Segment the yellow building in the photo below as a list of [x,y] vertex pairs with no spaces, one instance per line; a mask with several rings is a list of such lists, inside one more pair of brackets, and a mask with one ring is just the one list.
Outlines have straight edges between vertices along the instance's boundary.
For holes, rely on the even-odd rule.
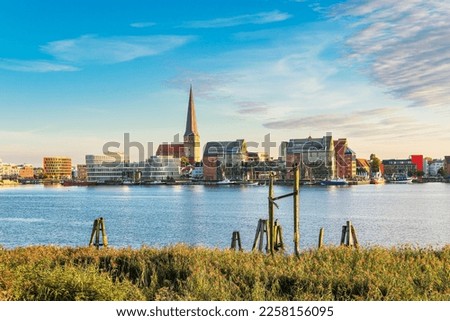
[[66,157],[44,157],[43,162],[44,174],[47,178],[58,179],[72,179],[72,163],[70,158]]

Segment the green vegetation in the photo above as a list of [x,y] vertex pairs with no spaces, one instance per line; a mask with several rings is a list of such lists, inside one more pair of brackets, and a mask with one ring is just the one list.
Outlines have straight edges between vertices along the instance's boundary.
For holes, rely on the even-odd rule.
[[265,301],[278,300],[450,300],[450,245],[442,249],[386,248],[355,249],[344,247],[326,248],[301,252],[301,259],[286,255],[277,255],[273,258],[261,254],[197,248],[178,245],[170,248],[112,249],[76,248],[44,246],[10,249],[0,248],[0,300],[261,300]]

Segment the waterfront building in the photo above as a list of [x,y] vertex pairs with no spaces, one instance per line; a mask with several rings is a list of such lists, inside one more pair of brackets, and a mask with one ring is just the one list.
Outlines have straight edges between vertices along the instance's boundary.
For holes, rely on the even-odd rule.
[[450,156],[445,156],[444,159],[444,169],[447,177],[449,177],[450,175]]
[[44,176],[44,169],[42,167],[38,167],[33,169],[34,177],[37,179],[42,179]]
[[114,157],[105,155],[85,155],[86,165],[86,176],[88,182],[99,183],[120,183],[123,181],[123,177],[124,159],[123,154],[117,154],[120,158],[116,160]]
[[77,167],[77,173],[76,177],[78,181],[86,181],[87,179],[87,165],[85,164],[78,164]]
[[195,166],[191,174],[192,179],[195,180],[203,180],[204,176],[203,171],[203,166]]
[[19,172],[18,177],[22,179],[33,179],[34,177],[34,170],[33,165],[29,164],[26,164],[19,166]]
[[204,180],[209,181],[219,181],[227,178],[233,180],[241,180],[244,178],[242,169],[245,162],[247,162],[247,148],[244,139],[239,139],[235,141],[231,141],[209,142],[206,144],[203,156],[203,172]]
[[[365,179],[369,179],[369,178],[371,174],[371,167],[369,162],[367,159],[357,158],[356,161],[356,174],[361,178]],[[380,171],[381,173],[381,169],[380,167]]]
[[[290,139],[287,146],[286,157],[286,169],[292,168],[296,164],[300,164],[301,177],[302,179],[311,180],[320,180],[328,178],[336,177],[336,166],[334,144],[331,134],[320,138],[314,138],[310,137],[302,139]],[[293,179],[293,174],[289,170],[286,175],[286,179]]]
[[284,141],[283,140],[280,144],[279,151],[279,161],[284,162],[285,164],[286,160],[287,152],[288,142]]
[[334,141],[334,145],[336,164],[336,176],[342,178],[346,178],[353,179],[356,175],[356,154],[353,150],[348,147],[348,142],[346,138],[341,138]]
[[71,158],[57,156],[59,157],[43,157],[43,163],[44,173],[48,178],[55,179],[72,179],[72,167]]
[[2,168],[2,179],[15,180],[17,180],[19,175],[19,168],[16,164],[10,163],[3,163]]
[[429,176],[438,176],[439,174],[439,170],[444,167],[444,160],[438,159],[433,159],[429,164],[428,169],[429,167],[429,173],[428,171]]
[[423,155],[411,155],[410,158],[413,164],[417,165],[416,166],[417,171],[424,171],[424,159]]
[[180,158],[175,158],[171,156],[151,156],[144,165],[136,166],[135,171],[141,172],[141,182],[151,182],[168,180],[175,180],[180,179],[181,175],[181,162]]
[[382,162],[384,169],[384,175],[389,177],[395,174],[404,174],[408,176],[414,176],[417,171],[417,169],[416,164],[413,163],[411,159],[389,159],[387,160],[383,160]]
[[180,164],[180,159],[169,156],[153,156],[144,162],[138,163],[137,162],[131,163],[124,162],[122,154],[119,163],[114,157],[103,155],[86,155],[86,178],[88,182],[102,184],[142,183],[147,183],[156,181],[171,180],[175,180],[179,179],[181,175]]

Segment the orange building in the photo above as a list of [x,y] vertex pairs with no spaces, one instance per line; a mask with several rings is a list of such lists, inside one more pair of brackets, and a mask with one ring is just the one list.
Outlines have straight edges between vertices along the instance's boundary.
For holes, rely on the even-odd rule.
[[19,178],[23,178],[25,179],[30,178],[34,178],[34,169],[32,165],[24,165],[19,168]]
[[72,179],[72,166],[71,159],[67,157],[44,157],[43,162],[44,173],[48,178],[59,179]]

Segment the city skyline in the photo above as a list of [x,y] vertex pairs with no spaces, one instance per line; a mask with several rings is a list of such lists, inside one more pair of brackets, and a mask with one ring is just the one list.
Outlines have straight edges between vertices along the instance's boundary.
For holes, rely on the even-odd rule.
[[171,142],[175,134],[183,135],[190,84],[194,91],[201,147],[209,141],[242,139],[261,143],[268,133],[277,144],[292,138],[320,137],[331,131],[334,138],[346,137],[358,156],[367,159],[372,152],[383,158],[405,158],[414,153],[439,159],[450,153],[448,97],[450,78],[448,40],[450,7],[444,3],[429,1],[412,1],[405,3],[394,1],[229,1],[225,2],[195,1],[187,3],[180,1],[118,1],[37,3],[28,1],[0,5],[1,47],[0,56],[0,109],[2,114],[0,157],[4,162],[41,164],[44,156],[62,155],[72,158],[74,164],[83,163],[85,154],[102,154],[102,146],[109,141],[123,142],[123,133],[129,133],[132,141],[154,143]]

